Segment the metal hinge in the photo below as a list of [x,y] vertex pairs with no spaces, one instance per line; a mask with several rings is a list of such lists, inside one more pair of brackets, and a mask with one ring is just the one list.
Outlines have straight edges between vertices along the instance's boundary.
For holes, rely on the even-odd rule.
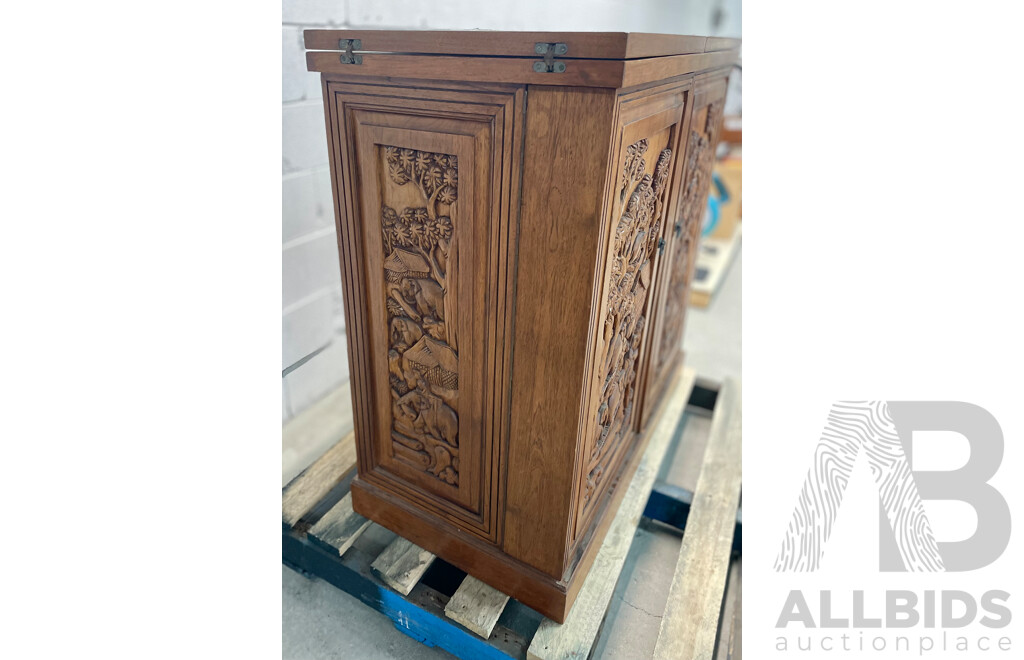
[[540,73],[563,73],[566,69],[566,63],[554,60],[554,56],[562,56],[566,55],[568,51],[568,47],[566,43],[553,43],[537,42],[535,45],[535,53],[544,56],[544,60],[534,62],[533,67],[534,71]]
[[664,238],[659,238],[659,239],[657,247],[659,255],[663,253],[665,245],[665,241]]
[[677,237],[681,235],[682,229],[682,225],[679,221],[674,224],[674,232]]
[[361,39],[339,39],[339,49],[344,50],[340,57],[341,64],[353,64],[358,65],[362,63],[362,55],[353,53],[354,50],[362,50],[362,44]]

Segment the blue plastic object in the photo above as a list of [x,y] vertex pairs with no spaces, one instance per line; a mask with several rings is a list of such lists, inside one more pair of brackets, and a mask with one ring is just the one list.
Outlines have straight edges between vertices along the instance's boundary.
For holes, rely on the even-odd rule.
[[713,194],[709,195],[708,206],[708,212],[705,217],[704,226],[702,230],[702,236],[706,236],[713,232],[719,221],[721,213],[721,205],[727,203],[731,198],[727,189],[718,175],[713,173],[712,179],[717,195]]

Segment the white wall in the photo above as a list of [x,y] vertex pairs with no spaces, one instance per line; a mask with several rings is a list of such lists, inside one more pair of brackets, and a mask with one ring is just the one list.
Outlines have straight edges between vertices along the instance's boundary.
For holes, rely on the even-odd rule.
[[424,2],[420,0],[283,0],[283,54],[283,416],[286,420],[305,409],[349,378],[327,152],[319,76],[306,72],[301,30],[309,27],[362,28],[548,30],[581,31],[634,31],[740,37],[741,30],[740,0],[543,0],[507,1],[463,0]]

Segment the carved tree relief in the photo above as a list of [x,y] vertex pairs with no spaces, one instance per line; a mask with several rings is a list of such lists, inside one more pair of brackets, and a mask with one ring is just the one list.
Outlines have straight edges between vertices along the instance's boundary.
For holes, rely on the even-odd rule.
[[386,305],[389,329],[388,361],[392,414],[391,434],[395,453],[447,484],[459,484],[457,289],[457,246],[451,218],[458,195],[458,165],[456,156],[388,146],[380,147],[385,174],[395,185],[419,190],[423,206],[405,206],[399,209],[384,187],[381,209]]
[[713,163],[715,142],[723,111],[723,103],[719,101],[709,106],[704,125],[691,129],[686,154],[686,183],[682,193],[678,237],[672,250],[669,281],[663,314],[665,319],[658,353],[656,369],[660,371],[674,354],[682,339],[682,335],[690,273],[690,260],[692,244],[697,238],[706,208]]
[[641,139],[627,148],[619,192],[620,203],[625,201],[621,215],[615,226],[610,261],[611,274],[598,354],[599,364],[600,400],[583,493],[584,509],[588,506],[616,449],[630,432],[633,406],[636,399],[636,384],[639,356],[647,314],[648,293],[653,283],[653,261],[660,240],[666,189],[673,154],[668,147],[659,153],[652,175],[647,172],[648,139]]

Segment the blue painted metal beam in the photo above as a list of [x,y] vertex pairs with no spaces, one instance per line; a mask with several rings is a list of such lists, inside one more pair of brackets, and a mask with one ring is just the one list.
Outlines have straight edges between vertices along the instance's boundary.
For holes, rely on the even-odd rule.
[[[686,523],[693,500],[693,493],[688,490],[662,482],[657,482],[653,487],[643,514],[646,517],[684,531]],[[742,509],[738,509],[736,519],[736,525],[733,542],[733,554],[741,554],[742,548]]]
[[464,660],[476,659],[491,660],[519,660],[522,656],[510,655],[444,617],[430,612],[340,561],[336,555],[332,555],[310,543],[306,538],[286,532],[283,536],[283,561],[289,567],[318,577],[354,596],[370,607],[388,616],[399,631],[429,646],[437,646]]

